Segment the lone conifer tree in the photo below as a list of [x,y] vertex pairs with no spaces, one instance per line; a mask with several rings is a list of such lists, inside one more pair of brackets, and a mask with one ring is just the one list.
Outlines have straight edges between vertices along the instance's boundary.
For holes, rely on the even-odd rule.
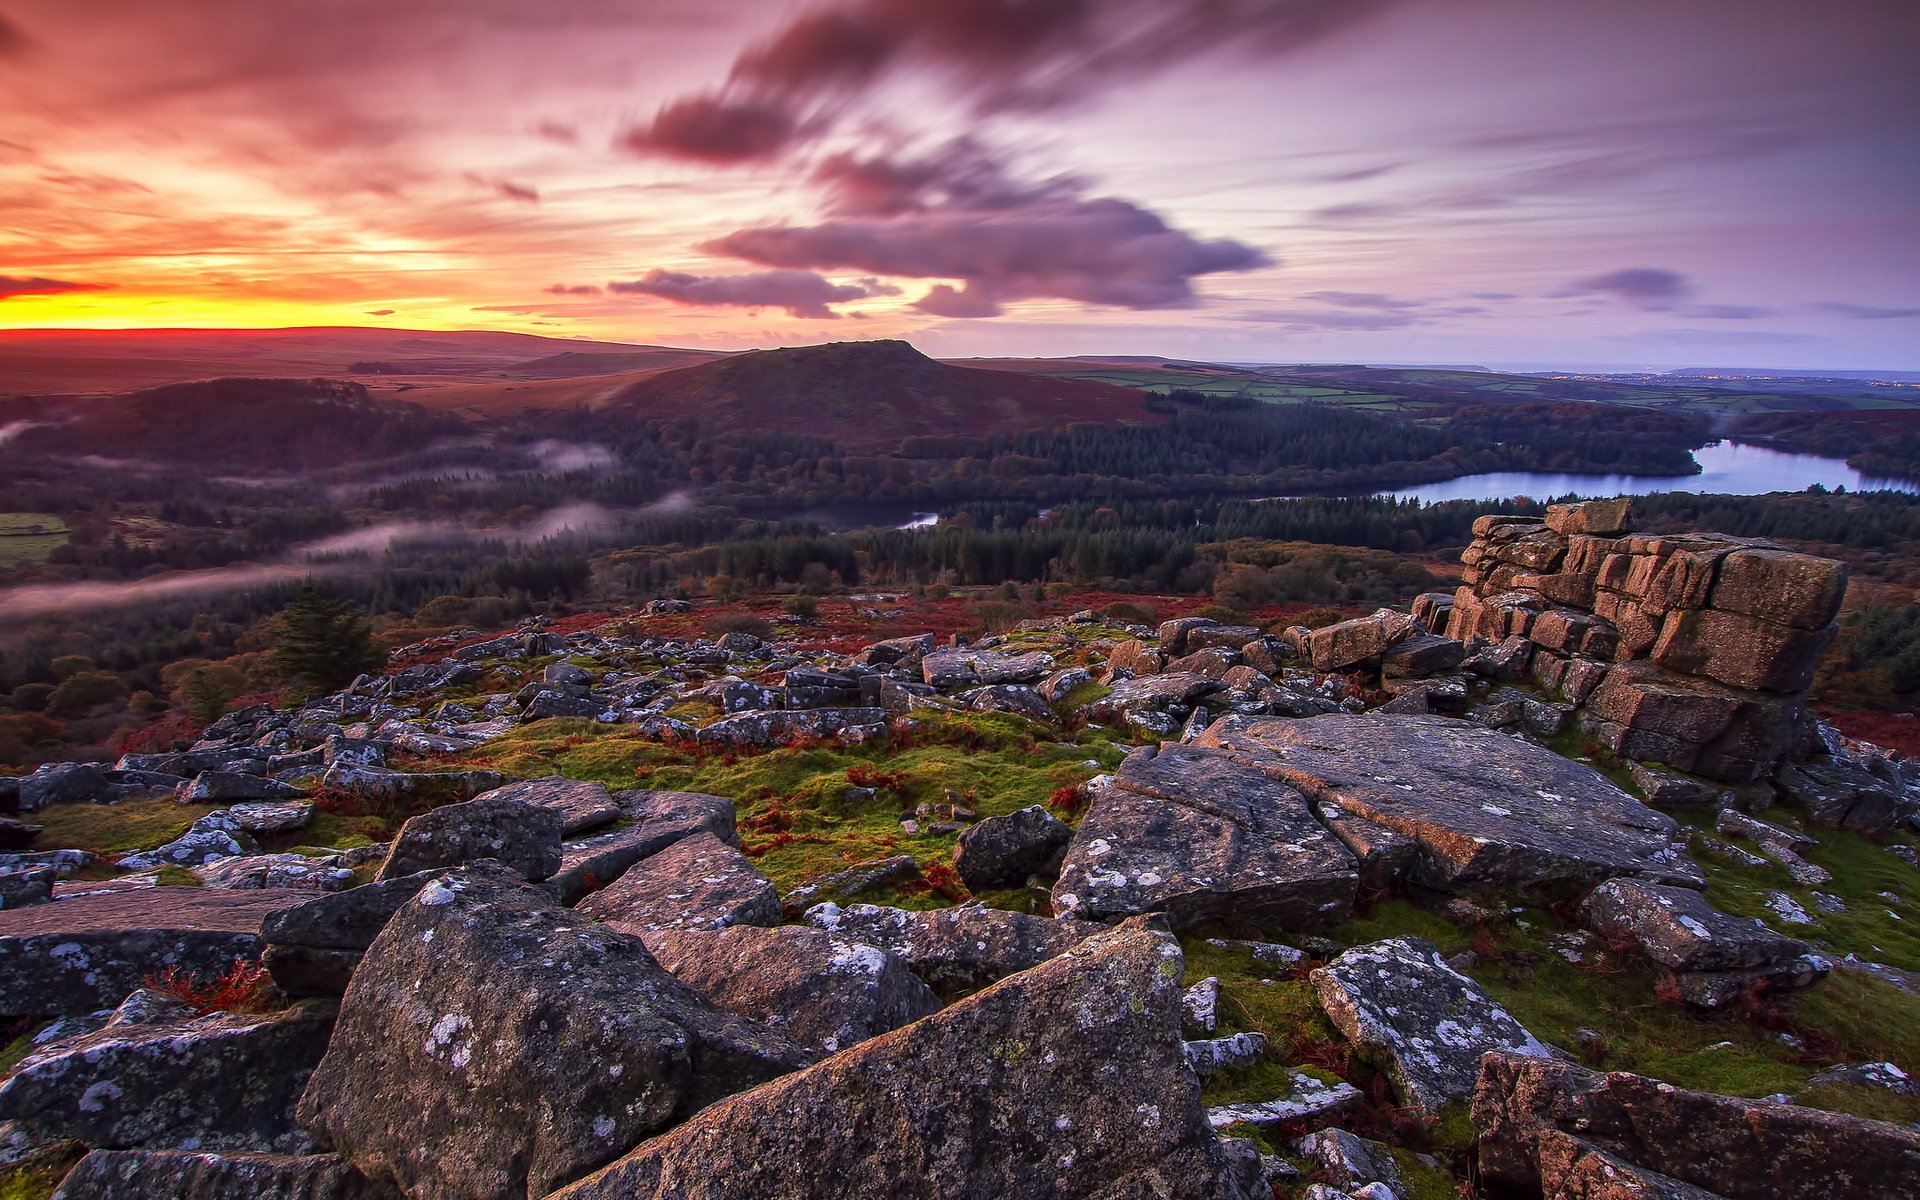
[[317,693],[335,690],[364,672],[379,668],[383,657],[372,644],[370,622],[358,614],[348,601],[329,598],[312,578],[305,581],[279,617],[272,662],[277,672],[289,681]]

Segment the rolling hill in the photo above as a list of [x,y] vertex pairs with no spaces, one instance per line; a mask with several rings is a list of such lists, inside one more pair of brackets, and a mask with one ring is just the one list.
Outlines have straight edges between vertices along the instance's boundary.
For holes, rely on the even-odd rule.
[[950,435],[974,437],[1057,428],[1073,423],[1153,423],[1160,418],[1144,409],[1142,392],[1101,382],[1029,375],[953,365],[929,358],[904,341],[875,340],[742,353],[700,365],[660,372],[621,389],[605,406],[610,413],[692,420],[716,429],[791,432],[829,437],[851,447],[893,447],[908,437]]

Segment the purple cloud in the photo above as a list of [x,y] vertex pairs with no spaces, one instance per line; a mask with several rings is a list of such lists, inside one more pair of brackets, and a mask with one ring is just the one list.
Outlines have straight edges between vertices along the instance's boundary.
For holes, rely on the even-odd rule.
[[897,295],[899,289],[871,280],[839,285],[813,272],[801,270],[775,270],[731,276],[701,276],[655,269],[635,281],[610,282],[607,290],[616,294],[637,294],[653,296],[677,304],[692,306],[776,307],[785,309],[792,317],[804,319],[836,319],[839,315],[827,306],[877,296]]
[[1597,294],[1608,295],[1643,308],[1663,308],[1692,295],[1693,287],[1684,275],[1670,270],[1655,268],[1627,268],[1583,280],[1572,285],[1564,295]]
[[718,164],[729,164],[771,158],[784,150],[803,134],[803,123],[783,106],[753,102],[734,102],[715,95],[705,94],[678,99],[663,106],[649,125],[629,129],[618,138],[617,145],[634,153],[659,155]]
[[584,296],[601,294],[602,289],[594,285],[566,285],[557,283],[544,289],[546,293],[555,295]]
[[0,275],[0,299],[29,295],[49,295],[110,289],[117,285],[68,281],[41,277],[28,277]]
[[1874,306],[1845,302],[1818,302],[1811,307],[1830,314],[1862,320],[1888,320],[1920,317],[1920,307],[1895,308]]

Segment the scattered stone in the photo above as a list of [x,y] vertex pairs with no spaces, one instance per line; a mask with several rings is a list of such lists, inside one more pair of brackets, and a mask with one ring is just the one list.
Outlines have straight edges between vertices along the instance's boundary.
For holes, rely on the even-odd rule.
[[1818,1073],[1808,1081],[1807,1088],[1840,1085],[1871,1087],[1906,1096],[1920,1096],[1920,1083],[1894,1063],[1882,1062],[1836,1066]]
[[812,877],[790,891],[782,900],[783,915],[795,918],[816,903],[849,901],[891,885],[915,878],[921,873],[917,862],[911,855],[899,855],[858,864],[845,870]]
[[1265,1035],[1258,1032],[1241,1032],[1218,1038],[1186,1041],[1184,1047],[1187,1064],[1199,1078],[1205,1079],[1224,1070],[1246,1067],[1256,1062],[1265,1054],[1267,1043]]
[[1369,616],[1339,622],[1314,630],[1307,641],[1307,655],[1315,671],[1337,671],[1379,656],[1393,646],[1414,636],[1418,628],[1410,615],[1382,608]]
[[1629,940],[1653,960],[1678,972],[1715,971],[1769,965],[1806,953],[1806,945],[1773,932],[1756,919],[1729,916],[1714,909],[1699,892],[1631,879],[1613,879],[1595,889],[1581,906],[1581,923],[1604,938]]
[[1074,832],[1037,804],[1005,816],[988,818],[968,828],[958,839],[952,859],[968,889],[975,891],[1024,885],[1031,876],[1049,874],[1057,871]]
[[88,763],[44,764],[17,781],[16,799],[18,812],[34,813],[52,803],[109,803],[118,798],[115,788],[99,765]]
[[1721,802],[1726,794],[1723,787],[1664,767],[1628,760],[1626,770],[1635,787],[1650,805],[1659,808],[1692,808]]
[[1301,1139],[1296,1146],[1298,1153],[1318,1166],[1332,1185],[1350,1193],[1369,1184],[1383,1184],[1395,1194],[1403,1193],[1405,1188],[1392,1154],[1384,1144],[1366,1139],[1342,1129],[1330,1128],[1314,1132]]
[[118,864],[122,870],[148,870],[164,866],[194,867],[221,858],[249,854],[258,849],[251,836],[226,810],[215,810],[193,822],[186,834],[153,850],[123,856]]
[[775,886],[737,849],[704,832],[690,835],[634,865],[611,884],[580,901],[575,911],[635,933],[652,929],[721,929],[733,925],[775,926],[781,922],[781,906]]
[[444,806],[408,819],[393,842],[393,848],[377,877],[385,881],[425,871],[462,866],[483,859],[493,859],[531,881],[543,880],[560,868],[561,816],[555,811],[516,798],[478,798]]
[[351,886],[354,879],[353,870],[342,865],[336,856],[310,857],[296,853],[226,857],[191,869],[205,887],[236,889],[283,889],[316,892],[334,892]]
[[1433,944],[1416,937],[1400,937],[1350,949],[1310,976],[1325,1013],[1348,1039],[1376,1058],[1402,1103],[1427,1116],[1473,1095],[1481,1054],[1494,1049],[1545,1057],[1552,1052],[1471,980],[1448,967]]
[[39,1016],[83,1014],[114,1007],[146,979],[173,970],[207,982],[227,972],[236,961],[258,959],[263,945],[255,931],[269,913],[312,898],[310,893],[259,890],[241,891],[195,888],[148,888],[98,893],[0,913],[0,1013]]
[[1175,1200],[1242,1196],[1227,1153],[1210,1130],[1184,1059],[1178,1029],[1180,950],[1165,934],[1131,930],[1112,933],[924,1020],[708,1110],[593,1176],[557,1194],[553,1200],[648,1197],[703,1200],[750,1195],[766,1200],[794,1200],[829,1195],[851,1200],[894,1200],[910,1181],[938,1179],[961,1195],[1021,1200],[1068,1196],[1153,1197]]
[[1435,634],[1417,634],[1383,652],[1381,658],[1382,674],[1390,678],[1415,678],[1452,672],[1460,668],[1465,658],[1465,644],[1457,640]]
[[182,803],[227,805],[245,802],[296,800],[308,795],[307,790],[272,778],[256,774],[225,771],[203,771],[178,789],[177,797]]
[[292,1109],[328,1042],[334,1015],[326,1005],[308,1005],[265,1016],[219,1013],[182,1022],[151,1024],[110,1022],[104,1029],[28,1053],[0,1085],[0,1120],[18,1120],[53,1135],[104,1148],[146,1147],[301,1152],[312,1148],[310,1140],[292,1121]]
[[283,802],[242,803],[231,806],[228,811],[233,820],[246,832],[256,837],[277,836],[297,832],[308,827],[312,820],[313,803],[295,800]]
[[827,708],[796,711],[765,711],[740,713],[706,725],[698,731],[699,741],[719,745],[754,746],[776,746],[802,740],[832,737],[845,731],[879,724],[883,729],[887,714],[883,708]]
[[1208,977],[1189,987],[1183,994],[1183,1031],[1201,1035],[1213,1035],[1217,1025],[1217,1008],[1220,991],[1220,983],[1217,977]]
[[1091,922],[1056,920],[971,904],[925,911],[912,911],[866,904],[840,905],[824,903],[806,910],[805,922],[850,941],[872,945],[899,958],[938,994],[949,999],[984,987],[1056,957],[1104,928]]
[[1541,1194],[1552,1134],[1567,1134],[1634,1165],[1731,1200],[1831,1200],[1835,1197],[1887,1200],[1909,1196],[1920,1173],[1920,1131],[1808,1108],[1696,1092],[1625,1072],[1597,1073],[1565,1062],[1497,1053],[1486,1056],[1472,1104],[1472,1121],[1479,1133],[1479,1165],[1486,1184],[1524,1194]]
[[53,867],[38,866],[11,870],[0,870],[0,910],[21,908],[50,902],[57,873]]
[[343,1000],[336,1035],[299,1104],[301,1123],[368,1175],[416,1196],[539,1197],[593,1170],[720,1098],[799,1066],[805,1057],[785,1036],[714,1008],[658,965],[640,941],[557,907],[547,895],[496,864],[480,863],[432,882],[397,912],[370,948]]
[[1208,1122],[1216,1129],[1243,1123],[1258,1126],[1284,1125],[1325,1117],[1360,1103],[1364,1097],[1358,1089],[1342,1081],[1326,1082],[1294,1069],[1290,1074],[1291,1086],[1286,1096],[1266,1101],[1216,1106],[1208,1110]]
[[1358,881],[1354,858],[1315,817],[1304,797],[1271,774],[1225,751],[1188,747],[1136,749],[1123,763],[1110,787],[1101,790],[1072,840],[1052,894],[1054,911],[1061,916],[1100,918],[1163,911],[1178,928],[1220,918],[1292,929],[1309,929],[1335,924],[1351,912]]
[[741,925],[715,931],[678,930],[645,932],[643,942],[664,968],[716,1006],[786,1033],[804,1046],[831,1054],[940,1010],[940,1000],[896,958],[874,947],[837,938],[817,929],[789,926],[768,929]]

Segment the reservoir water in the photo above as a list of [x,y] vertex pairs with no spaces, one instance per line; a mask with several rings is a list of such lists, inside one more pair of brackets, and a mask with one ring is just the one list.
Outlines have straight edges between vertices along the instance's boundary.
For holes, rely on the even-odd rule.
[[1591,498],[1673,492],[1743,495],[1801,491],[1817,483],[1829,489],[1845,487],[1847,491],[1892,490],[1917,494],[1920,483],[1866,476],[1839,459],[1779,451],[1759,446],[1721,441],[1694,450],[1694,458],[1703,468],[1700,474],[1675,476],[1641,476],[1514,472],[1475,474],[1431,484],[1373,493],[1428,503],[1450,500],[1502,500],[1524,495],[1539,500],[1570,494]]

